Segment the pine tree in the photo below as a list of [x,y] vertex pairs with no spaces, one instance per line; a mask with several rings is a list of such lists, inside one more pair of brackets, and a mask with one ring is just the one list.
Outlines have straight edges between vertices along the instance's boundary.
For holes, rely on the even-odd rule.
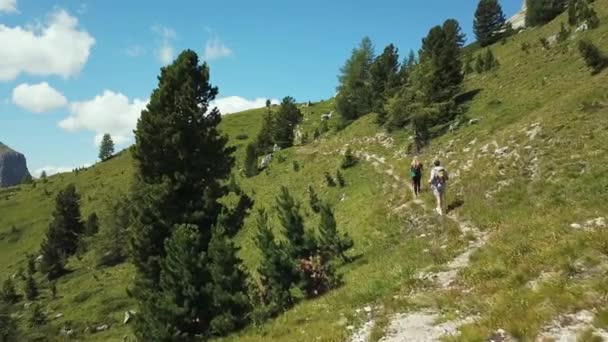
[[557,42],[561,43],[566,42],[569,37],[571,32],[567,29],[565,24],[563,23],[562,22],[560,26],[560,30],[558,33],[556,38]]
[[526,21],[526,26],[535,26],[542,25],[550,21],[556,17],[566,9],[567,1],[569,0],[527,0]]
[[453,98],[460,90],[463,79],[461,57],[461,51],[465,41],[465,37],[457,21],[452,19],[447,19],[442,26],[437,26],[431,29],[428,35],[423,39],[420,57],[420,63],[425,65],[423,69],[430,71],[424,73],[424,79],[420,85],[420,89],[424,94],[427,103],[435,103],[447,101]]
[[212,334],[221,336],[242,327],[246,324],[248,314],[251,310],[246,288],[247,276],[243,269],[242,261],[237,256],[237,249],[227,236],[222,226],[218,225],[214,229],[213,235],[209,245],[208,252],[209,263],[208,267],[213,285],[210,293],[212,300],[213,317],[210,322],[210,329]]
[[494,69],[498,67],[499,66],[499,62],[498,61],[495,57],[491,49],[487,49],[487,50],[484,57],[484,61],[485,71],[489,71]]
[[263,118],[262,125],[257,137],[256,143],[257,151],[258,155],[265,154],[271,152],[274,142],[273,134],[275,130],[275,118],[269,106],[268,109]]
[[570,25],[574,26],[586,22],[589,28],[593,29],[599,27],[599,19],[595,11],[589,4],[589,0],[569,0],[568,5],[568,21]]
[[98,233],[99,229],[99,219],[96,213],[94,212],[89,215],[85,224],[85,230],[84,234],[87,236],[92,236]]
[[37,303],[36,303],[31,306],[30,313],[28,319],[28,323],[31,328],[39,327],[40,326],[45,325],[47,321],[47,317],[46,315],[42,310],[41,306]]
[[340,187],[344,187],[346,186],[346,182],[340,170],[338,169],[336,172],[336,179]]
[[98,265],[105,266],[113,266],[121,263],[125,261],[128,255],[128,248],[127,244],[128,236],[128,230],[131,225],[131,207],[128,198],[124,197],[120,197],[112,203],[106,203],[105,223],[99,232],[97,242],[95,246],[95,257]]
[[16,320],[12,317],[9,310],[7,306],[0,304],[0,341],[5,342],[9,342],[20,341],[19,330]]
[[288,96],[283,99],[277,112],[275,118],[273,133],[273,141],[282,148],[286,148],[293,145],[295,127],[299,124],[303,117],[303,115],[297,107],[294,99]]
[[499,40],[501,35],[500,32],[504,28],[506,20],[501,6],[497,0],[480,0],[475,14],[474,25],[473,29],[477,39],[481,46],[484,47],[492,44]]
[[320,208],[321,202],[317,194],[312,185],[309,185],[308,190],[309,200],[309,204],[314,213],[318,213],[320,212]]
[[345,122],[351,121],[372,111],[372,99],[370,87],[370,83],[371,79],[370,70],[374,57],[374,49],[371,41],[368,37],[364,37],[357,48],[353,49],[352,54],[340,71],[339,80],[340,84],[337,88],[338,93],[335,100],[337,111]]
[[49,279],[53,279],[61,275],[64,270],[64,257],[72,255],[76,253],[79,243],[80,238],[84,231],[84,225],[81,219],[80,206],[80,197],[74,185],[70,184],[64,190],[60,191],[56,198],[55,210],[44,241],[41,246],[42,258],[41,268]]
[[45,170],[43,170],[40,175],[40,179],[42,179],[43,183],[46,183],[47,181],[47,174]]
[[378,114],[378,120],[379,124],[384,124],[386,117],[386,113],[384,110],[384,106],[387,99],[393,96],[400,84],[400,74],[399,76],[400,67],[398,50],[393,44],[389,44],[384,50],[382,54],[376,57],[370,68],[370,83],[372,110]]
[[215,226],[224,207],[219,201],[228,191],[225,181],[229,178],[234,161],[232,154],[235,148],[227,146],[228,139],[217,131],[221,116],[217,108],[207,109],[219,90],[209,84],[209,67],[205,64],[199,65],[198,55],[187,49],[170,65],[161,69],[158,86],[153,92],[146,109],[142,111],[135,133],[136,142],[133,153],[136,167],[136,178],[131,200],[133,207],[133,220],[131,228],[131,256],[136,272],[135,281],[130,291],[140,307],[134,325],[136,336],[143,340],[165,340],[177,333],[183,339],[192,338],[196,335],[210,336],[210,324],[215,312],[209,290],[213,285],[207,266],[208,262],[206,255],[212,235],[211,227]]
[[596,74],[602,71],[608,64],[608,58],[600,51],[598,47],[591,42],[587,40],[581,40],[578,45],[579,51],[586,63],[588,67],[592,68],[592,74]]
[[34,255],[30,254],[28,254],[27,257],[27,270],[28,274],[33,275],[36,273],[36,261]]
[[256,321],[261,321],[269,317],[275,316],[290,307],[294,302],[290,290],[296,280],[294,271],[296,267],[296,263],[291,258],[288,254],[284,244],[277,242],[268,221],[268,215],[264,210],[260,210],[256,220],[258,229],[255,239],[255,244],[261,254],[261,260],[260,265],[257,271],[260,277],[261,287],[258,291],[259,300],[261,305],[256,307],[254,314],[257,318]]
[[252,177],[258,174],[257,153],[256,143],[248,143],[246,150],[246,155],[244,163],[244,170],[246,177]]
[[111,137],[111,135],[106,133],[107,134],[104,134],[101,142],[99,150],[99,154],[98,156],[101,161],[105,161],[111,158],[114,153],[114,143]]
[[338,233],[337,226],[333,211],[330,205],[324,202],[321,206],[320,214],[321,216],[319,228],[319,244],[323,252],[326,259],[331,259],[334,257],[340,257],[344,262],[348,262],[350,260],[346,254],[346,252],[354,246],[353,240],[345,233],[341,235]]
[[282,186],[279,194],[276,199],[276,207],[281,225],[286,238],[289,243],[289,247],[290,255],[296,260],[309,257],[315,249],[315,244],[314,237],[305,230],[303,217],[300,212],[300,205],[291,195],[286,187]]
[[205,242],[199,228],[194,225],[180,225],[175,228],[172,236],[165,242],[166,257],[161,261],[161,273],[159,299],[143,302],[151,306],[151,310],[143,311],[143,315],[139,314],[135,322],[137,327],[143,324],[150,330],[142,331],[136,327],[137,337],[154,336],[154,340],[164,341],[175,340],[174,336],[179,336],[183,339],[207,332],[212,318],[212,313],[211,309],[212,299],[210,295],[211,277],[206,266],[209,260],[204,251]]
[[26,279],[24,286],[24,295],[26,299],[31,301],[36,299],[38,297],[39,293],[37,285],[34,279],[30,274]]
[[3,303],[8,304],[13,304],[17,302],[19,300],[13,280],[11,278],[7,278],[3,283],[2,288],[0,292],[0,299]]
[[355,165],[358,161],[358,160],[353,154],[351,149],[347,148],[344,154],[341,166],[342,169],[346,169],[351,167]]

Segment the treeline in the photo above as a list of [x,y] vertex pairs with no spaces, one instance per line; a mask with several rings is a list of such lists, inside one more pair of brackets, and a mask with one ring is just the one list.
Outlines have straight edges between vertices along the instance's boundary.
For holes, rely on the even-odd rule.
[[[222,117],[216,107],[208,112],[209,104],[217,94],[217,88],[209,84],[209,69],[192,50],[181,52],[173,64],[162,69],[157,90],[153,91],[150,102],[139,119],[135,133],[136,142],[133,154],[136,164],[136,184],[131,195],[132,213],[130,250],[137,276],[129,291],[139,305],[134,323],[135,333],[140,340],[151,341],[186,340],[226,335],[252,322],[258,323],[287,309],[299,299],[291,291],[299,288],[305,297],[317,296],[340,283],[335,268],[353,242],[348,237],[338,234],[332,209],[326,204],[321,214],[321,224],[318,229],[307,229],[298,203],[284,187],[277,198],[275,209],[280,223],[280,230],[271,228],[266,211],[259,214],[257,244],[263,256],[259,268],[253,272],[246,269],[237,255],[237,248],[231,239],[243,225],[243,213],[237,219],[221,200],[236,183],[230,177],[234,165],[233,148],[227,145],[228,139],[217,130]],[[263,152],[275,144],[283,147],[292,146],[294,127],[302,118],[292,98],[286,97],[275,114],[269,109],[265,120],[272,129],[261,133],[258,146]]]
[[404,62],[400,64],[398,51],[392,44],[386,47],[380,56],[375,56],[373,46],[369,38],[365,37],[342,68],[339,77],[340,83],[336,100],[336,108],[345,124],[371,112],[376,112],[379,124],[391,130],[409,126],[414,132],[416,149],[421,148],[430,136],[429,129],[434,126],[449,121],[459,113],[454,97],[460,92],[463,79],[462,48],[466,39],[457,20],[449,19],[440,26],[433,27],[422,41],[422,47],[416,56],[412,51]]

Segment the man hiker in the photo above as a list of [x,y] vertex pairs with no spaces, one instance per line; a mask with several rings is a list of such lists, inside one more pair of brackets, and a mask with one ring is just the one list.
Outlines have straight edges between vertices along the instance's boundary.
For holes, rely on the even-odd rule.
[[431,171],[430,176],[429,183],[436,198],[437,202],[437,206],[436,210],[439,215],[443,215],[444,211],[445,193],[447,189],[447,182],[449,179],[448,174],[446,169],[440,165],[440,160],[434,160],[434,166]]
[[412,181],[412,187],[414,194],[415,197],[418,197],[420,193],[421,187],[421,181],[423,169],[423,165],[419,160],[417,156],[413,158],[413,160],[410,167],[410,174]]

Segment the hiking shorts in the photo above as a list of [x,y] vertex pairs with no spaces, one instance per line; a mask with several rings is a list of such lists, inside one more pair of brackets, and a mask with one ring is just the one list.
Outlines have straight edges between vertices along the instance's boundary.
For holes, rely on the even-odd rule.
[[441,196],[445,193],[447,185],[446,187],[446,185],[439,187],[435,185],[432,186],[433,192],[433,194],[436,196]]

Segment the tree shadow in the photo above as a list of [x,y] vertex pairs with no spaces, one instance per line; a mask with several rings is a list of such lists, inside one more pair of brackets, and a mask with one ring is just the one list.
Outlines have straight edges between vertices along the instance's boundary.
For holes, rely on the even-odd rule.
[[460,198],[457,198],[447,205],[447,212],[448,213],[464,205],[464,200]]
[[455,103],[460,106],[471,101],[480,93],[482,89],[478,88],[458,95],[454,98]]

